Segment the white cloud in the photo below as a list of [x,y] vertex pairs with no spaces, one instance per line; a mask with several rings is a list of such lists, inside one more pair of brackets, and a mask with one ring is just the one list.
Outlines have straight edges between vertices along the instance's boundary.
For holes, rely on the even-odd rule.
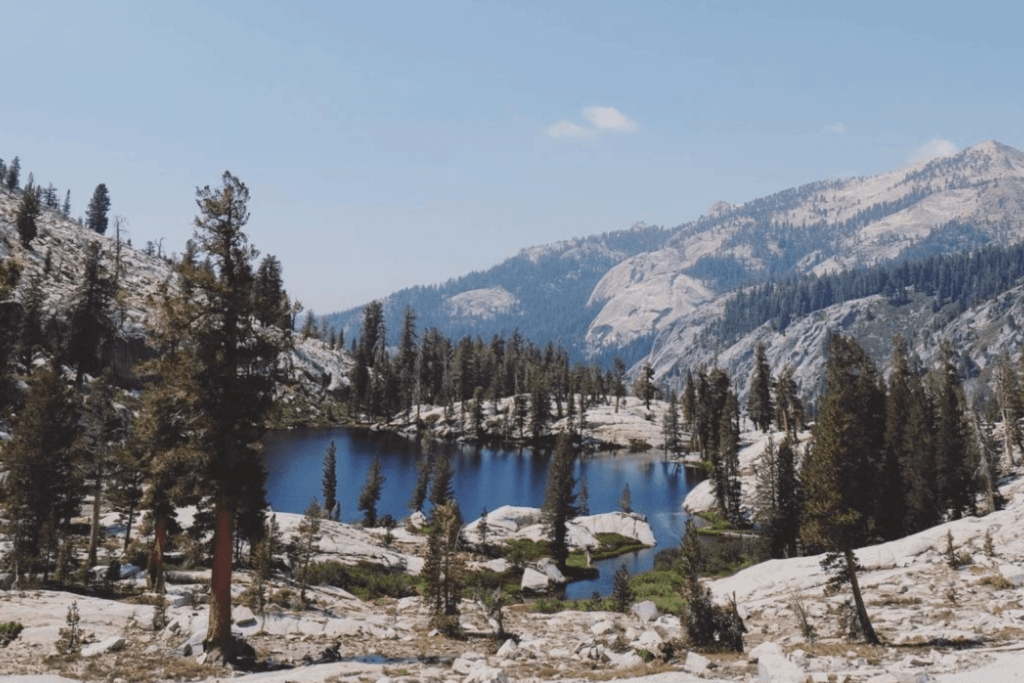
[[847,127],[844,123],[840,122],[829,124],[824,127],[824,130],[829,133],[840,134],[847,132]]
[[911,163],[916,163],[933,159],[939,157],[952,155],[958,152],[959,148],[953,142],[943,139],[934,139],[925,143],[916,149],[910,156],[908,160]]
[[595,128],[605,130],[611,130],[619,132],[632,133],[638,128],[638,124],[628,118],[616,109],[609,107],[588,107],[583,110],[584,117],[588,119]]
[[587,137],[594,134],[594,130],[588,129],[571,122],[563,120],[551,126],[547,129],[547,133],[550,137],[557,138],[574,138]]
[[583,117],[590,123],[585,126],[569,121],[563,120],[547,128],[547,135],[554,138],[581,138],[593,136],[606,131],[625,133],[633,133],[639,128],[639,124],[631,120],[617,109],[610,107],[585,107],[582,112]]

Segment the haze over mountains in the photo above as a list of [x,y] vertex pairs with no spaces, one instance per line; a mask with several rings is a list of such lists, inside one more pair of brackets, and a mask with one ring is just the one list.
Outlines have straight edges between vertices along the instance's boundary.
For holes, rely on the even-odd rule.
[[[384,299],[389,329],[395,332],[402,309],[409,304],[418,312],[420,328],[435,325],[451,336],[509,334],[516,328],[534,341],[560,340],[581,357],[623,356],[630,364],[650,360],[659,379],[671,383],[703,361],[727,366],[744,390],[753,345],[765,341],[773,366],[792,361],[807,381],[821,364],[820,352],[828,335],[839,330],[857,336],[884,363],[892,334],[900,330],[926,363],[940,337],[949,336],[983,370],[989,350],[1021,342],[1014,328],[982,334],[977,325],[1000,329],[1017,308],[1018,297],[1008,296],[997,313],[991,308],[950,311],[927,297],[913,297],[897,306],[877,300],[848,301],[793,322],[783,331],[767,326],[723,343],[714,328],[737,288],[796,277],[819,275],[883,264],[968,252],[982,246],[1017,244],[1024,239],[1024,152],[997,142],[988,140],[957,153],[877,176],[817,181],[740,204],[714,203],[705,216],[671,229],[639,224],[630,229],[529,248],[487,271],[473,273],[437,286],[415,287],[397,292]],[[324,317],[351,336],[359,326],[360,308]],[[997,344],[971,342],[974,336]]]

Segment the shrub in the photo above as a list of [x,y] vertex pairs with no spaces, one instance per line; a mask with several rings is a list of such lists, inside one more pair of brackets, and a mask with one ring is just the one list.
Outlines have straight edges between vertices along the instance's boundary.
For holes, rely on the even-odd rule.
[[391,573],[380,566],[363,561],[353,565],[344,565],[334,560],[320,563],[312,563],[302,574],[304,579],[311,585],[329,585],[344,589],[367,601],[382,597],[400,598],[416,595],[415,579],[403,573]]
[[0,647],[5,647],[11,642],[17,638],[23,629],[23,624],[16,622],[8,622],[6,623],[0,623]]

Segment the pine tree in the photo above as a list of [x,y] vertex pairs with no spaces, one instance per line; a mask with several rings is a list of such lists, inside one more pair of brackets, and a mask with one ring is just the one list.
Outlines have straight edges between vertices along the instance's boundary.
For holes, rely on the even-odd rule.
[[688,369],[684,388],[682,402],[683,421],[687,428],[693,429],[696,410],[696,387],[692,373]]
[[0,501],[2,505],[5,535],[11,544],[6,564],[15,574],[26,569],[31,573],[48,571],[48,560],[68,533],[72,516],[78,515],[84,494],[84,481],[75,461],[81,411],[80,403],[66,385],[58,368],[48,367],[36,371],[30,381],[24,408],[15,415],[11,427],[13,438],[2,452],[2,466],[6,471]]
[[111,204],[109,193],[105,184],[100,183],[95,189],[86,211],[86,227],[91,230],[101,235],[105,234],[108,226],[108,212]]
[[613,361],[613,368],[610,381],[615,397],[615,412],[618,412],[621,400],[625,397],[626,391],[625,381],[626,377],[626,369],[624,361],[619,357],[615,357]]
[[194,482],[193,492],[206,498],[213,512],[214,527],[211,605],[206,643],[231,661],[234,644],[230,631],[231,579],[235,520],[239,509],[262,497],[266,475],[260,441],[266,416],[272,407],[278,355],[284,343],[280,336],[264,330],[256,324],[252,293],[253,279],[252,261],[258,255],[242,229],[248,221],[248,189],[239,179],[226,172],[221,187],[197,189],[198,214],[192,249],[199,258],[184,260],[178,265],[184,296],[176,296],[164,287],[154,338],[163,351],[159,361],[161,379],[171,393],[170,401],[180,401],[187,441],[166,451],[156,451],[155,475],[176,469],[177,460],[188,462],[191,475],[175,487]]
[[306,509],[302,520],[297,528],[298,535],[297,544],[299,548],[299,560],[301,564],[300,577],[300,604],[304,606],[306,602],[306,592],[309,581],[309,570],[312,559],[319,549],[318,545],[320,538],[321,523],[325,515],[325,511],[314,497]]
[[279,260],[275,256],[268,254],[261,261],[256,273],[253,290],[255,317],[264,326],[274,326],[286,331],[291,331],[291,307],[288,296],[283,287],[283,281],[282,268]]
[[422,572],[426,586],[426,598],[428,610],[431,615],[431,626],[450,636],[457,635],[459,630],[458,606],[465,574],[464,564],[456,553],[462,526],[462,516],[456,501],[450,501],[435,508],[433,522],[428,542],[427,554]]
[[577,497],[577,506],[578,514],[582,516],[590,516],[589,501],[589,488],[585,472],[581,472],[579,483],[579,491]]
[[713,483],[719,506],[723,514],[735,525],[741,524],[740,507],[741,484],[739,478],[739,410],[737,397],[729,390],[719,418],[718,429],[718,453],[713,473],[714,479]]
[[28,249],[38,233],[37,219],[40,212],[40,201],[34,187],[30,184],[23,190],[16,214],[16,226],[22,246]]
[[100,359],[104,344],[111,341],[114,333],[113,312],[113,302],[116,289],[113,281],[106,273],[101,262],[101,251],[98,241],[88,245],[82,281],[73,299],[67,354],[76,364],[76,387],[81,387],[85,372],[93,373],[100,369]]
[[801,508],[800,485],[797,475],[795,452],[787,437],[777,447],[770,437],[757,468],[757,492],[755,508],[755,518],[760,524],[767,540],[771,557],[776,558],[793,557],[797,556]]
[[976,491],[975,480],[976,463],[971,461],[966,420],[966,403],[956,361],[956,351],[947,339],[940,341],[938,364],[932,376],[931,391],[935,407],[934,432],[937,501],[941,509],[949,511],[953,519],[959,519],[965,514],[973,514],[975,510],[974,495]]
[[822,567],[837,572],[837,578],[850,582],[859,622],[867,642],[878,643],[862,598],[856,572],[857,564],[853,551],[872,537],[872,517],[875,507],[873,484],[880,451],[879,427],[876,407],[879,401],[875,366],[864,352],[851,338],[836,335],[829,341],[829,355],[826,367],[825,390],[814,431],[813,443],[805,460],[803,481],[806,494],[801,536],[805,543],[828,550],[829,554]]
[[19,157],[15,155],[7,169],[6,184],[7,189],[11,191],[17,190],[19,186],[21,165]]
[[375,456],[372,462],[358,500],[357,509],[364,512],[364,526],[369,527],[376,526],[377,516],[376,506],[380,499],[382,486],[386,479],[381,471],[379,456]]
[[452,466],[450,453],[443,450],[435,456],[431,476],[433,483],[428,501],[436,508],[454,500],[452,481],[454,472]]
[[657,394],[657,389],[653,381],[654,377],[654,371],[649,363],[644,363],[633,387],[633,392],[636,397],[644,401],[646,409],[650,411],[650,402]]
[[127,435],[127,426],[122,422],[113,405],[115,398],[112,373],[107,372],[93,383],[87,399],[82,421],[82,433],[85,448],[81,460],[93,485],[92,515],[90,541],[87,556],[87,567],[97,565],[97,551],[100,535],[100,514],[104,499],[104,485],[108,476],[114,468],[113,452]]
[[621,564],[614,574],[612,597],[615,611],[621,613],[627,613],[635,598],[633,591],[630,585],[630,574],[625,564]]
[[747,407],[748,415],[755,426],[765,433],[769,430],[775,412],[772,397],[772,379],[764,343],[759,341],[755,348],[754,371],[752,375],[748,396]]
[[62,215],[67,219],[70,215],[71,210],[70,195],[70,190],[67,190],[63,204],[61,209]]
[[664,447],[666,454],[673,453],[677,450],[680,439],[679,419],[677,399],[675,391],[670,391],[668,405],[663,420],[663,425]]
[[1016,464],[1013,454],[1013,445],[1023,448],[1020,422],[1024,414],[1020,381],[1008,352],[1004,349],[998,357],[996,374],[998,403],[1000,408],[1003,426],[1004,440],[1004,448],[1007,462],[1011,467]]
[[413,512],[420,512],[426,499],[431,476],[434,465],[433,449],[432,442],[428,439],[424,439],[424,446],[422,454],[417,464],[418,476],[409,504],[409,509]]
[[410,410],[414,402],[419,403],[418,379],[416,369],[418,357],[417,348],[416,314],[411,306],[407,306],[403,314],[398,351],[395,362],[397,372],[401,407],[406,410]]
[[569,435],[563,432],[559,434],[550,464],[543,508],[550,535],[550,545],[553,558],[559,567],[564,569],[569,553],[567,534],[567,523],[579,514],[575,504],[576,494],[573,493],[576,483],[573,473],[575,455],[572,451]]
[[323,510],[326,518],[340,521],[340,506],[337,499],[337,449],[334,441],[332,440],[324,456],[322,482],[322,492],[324,500]]
[[803,425],[803,407],[795,378],[795,366],[789,362],[783,367],[775,384],[775,398],[774,402],[776,414],[775,419],[777,425],[786,432],[790,439],[795,442],[799,431]]

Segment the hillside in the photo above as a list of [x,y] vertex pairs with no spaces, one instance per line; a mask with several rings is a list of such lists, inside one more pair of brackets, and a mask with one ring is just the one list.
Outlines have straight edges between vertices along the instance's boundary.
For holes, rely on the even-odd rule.
[[[16,318],[20,318],[29,283],[38,278],[43,300],[43,318],[47,321],[45,334],[58,343],[63,329],[60,321],[67,316],[80,284],[89,244],[99,243],[103,255],[102,264],[109,273],[115,268],[116,238],[109,234],[101,236],[57,212],[43,208],[37,221],[39,232],[28,250],[21,245],[14,227],[20,194],[0,187],[0,261],[13,261],[21,267],[20,283],[8,301],[0,301],[0,305],[14,307]],[[154,300],[162,283],[175,287],[174,255],[160,256],[132,247],[129,240],[120,245],[121,273],[115,308],[112,312],[115,326],[114,337],[99,351],[122,382],[130,386],[134,381],[134,365],[151,353],[147,338],[147,324],[155,309]],[[328,417],[332,402],[324,400],[340,394],[345,386],[351,361],[345,353],[332,350],[320,341],[296,336],[280,362],[290,380],[280,387],[281,424],[305,424],[321,422]]]

